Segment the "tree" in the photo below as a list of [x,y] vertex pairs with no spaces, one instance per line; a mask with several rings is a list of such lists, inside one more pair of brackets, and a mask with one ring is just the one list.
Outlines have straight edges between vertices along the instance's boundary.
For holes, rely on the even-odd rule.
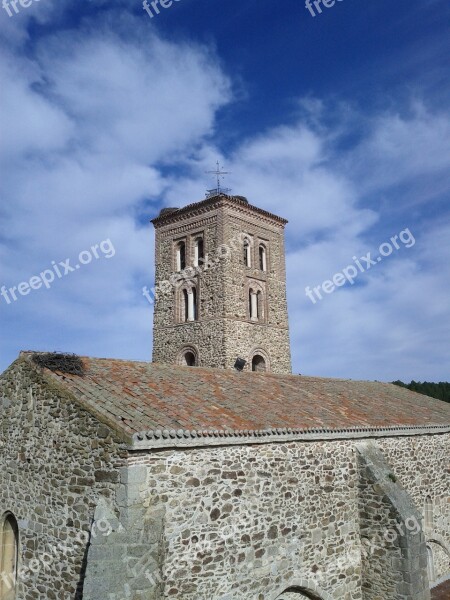
[[445,382],[434,383],[430,382],[417,382],[413,380],[408,384],[398,380],[391,382],[395,385],[406,388],[419,393],[450,403],[450,382]]

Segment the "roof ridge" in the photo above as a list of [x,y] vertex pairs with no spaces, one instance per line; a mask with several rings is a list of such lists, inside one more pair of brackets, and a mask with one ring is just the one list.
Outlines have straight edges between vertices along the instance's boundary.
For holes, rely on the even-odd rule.
[[[342,377],[327,377],[325,376],[290,373],[285,374],[268,372],[253,372],[251,371],[237,372],[233,369],[228,369],[216,367],[211,367],[199,366],[194,368],[198,371],[216,372],[218,374],[228,375],[232,373],[239,377],[244,377],[248,376],[257,377],[269,377],[279,379],[285,379],[289,378],[313,381],[346,382],[359,383],[371,383],[391,385],[393,382],[388,382],[376,380],[353,379]],[[154,366],[159,368],[172,369],[186,369],[186,367],[181,365],[174,365],[142,360],[111,357],[101,357],[75,354],[82,360],[97,361],[105,361],[125,363],[131,363],[134,365],[140,365],[148,367]],[[38,350],[21,350],[19,356],[23,355],[27,356],[35,354],[46,354],[50,351]],[[66,353],[59,350],[57,353]]]
[[[127,359],[111,357],[99,357],[84,355],[75,354],[78,358],[93,361],[103,361],[126,362],[136,364],[148,365],[151,364],[157,364],[150,361],[137,360],[133,359]],[[27,356],[35,354],[41,354],[54,353],[49,351],[39,350],[21,350],[18,356]],[[71,354],[73,353],[67,352],[57,351],[56,354]]]

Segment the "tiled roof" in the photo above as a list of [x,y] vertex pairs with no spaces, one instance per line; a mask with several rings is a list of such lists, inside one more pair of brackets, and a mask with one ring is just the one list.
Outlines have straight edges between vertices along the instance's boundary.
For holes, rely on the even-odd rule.
[[[93,412],[113,423],[127,435],[149,430],[248,430],[326,428],[335,430],[356,427],[360,428],[419,427],[434,425],[450,426],[450,404],[387,383],[320,378],[315,377],[245,372],[229,370],[171,366],[152,363],[82,357],[85,372],[83,376],[45,370],[47,375],[55,380]],[[32,353],[22,353],[23,359],[31,361]]]
[[448,579],[436,587],[432,588],[431,593],[431,600],[449,600],[450,596],[450,580]]

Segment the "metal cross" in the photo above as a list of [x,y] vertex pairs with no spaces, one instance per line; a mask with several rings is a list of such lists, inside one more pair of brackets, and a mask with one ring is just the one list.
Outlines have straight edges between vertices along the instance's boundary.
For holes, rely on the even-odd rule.
[[220,178],[224,179],[225,174],[230,174],[231,172],[224,171],[220,169],[220,165],[218,160],[216,164],[218,166],[217,167],[215,171],[206,171],[206,173],[215,175],[217,180],[217,186],[216,190],[208,190],[208,194],[211,194],[211,192],[216,192],[218,195],[222,192],[228,193],[226,192],[231,191],[227,188],[225,188],[221,189],[220,182]]

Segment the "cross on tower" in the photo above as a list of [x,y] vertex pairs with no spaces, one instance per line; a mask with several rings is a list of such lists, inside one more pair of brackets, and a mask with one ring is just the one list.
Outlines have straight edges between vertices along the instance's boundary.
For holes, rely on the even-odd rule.
[[220,165],[218,160],[215,165],[217,167],[215,171],[206,171],[207,174],[211,174],[215,175],[217,184],[217,188],[207,190],[206,197],[208,198],[222,193],[226,194],[232,190],[229,188],[222,188],[220,184],[220,178],[224,179],[225,174],[229,174],[231,173],[220,169]]

